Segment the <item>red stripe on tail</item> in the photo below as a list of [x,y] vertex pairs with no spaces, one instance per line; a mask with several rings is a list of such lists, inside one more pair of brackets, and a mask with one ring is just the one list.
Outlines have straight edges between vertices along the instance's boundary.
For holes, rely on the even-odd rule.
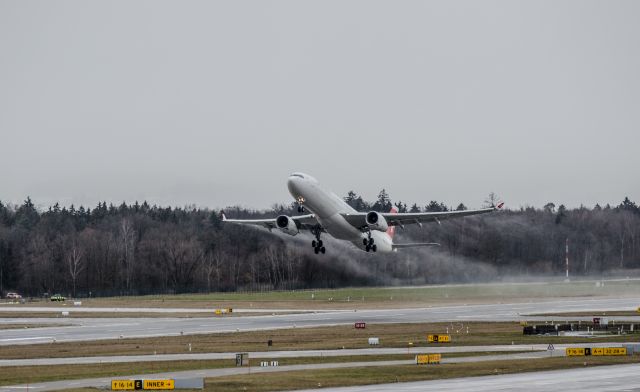
[[[392,239],[395,233],[395,226],[390,226],[386,232],[388,236]],[[398,212],[397,208],[396,207],[392,207],[390,211],[391,214],[397,214]]]

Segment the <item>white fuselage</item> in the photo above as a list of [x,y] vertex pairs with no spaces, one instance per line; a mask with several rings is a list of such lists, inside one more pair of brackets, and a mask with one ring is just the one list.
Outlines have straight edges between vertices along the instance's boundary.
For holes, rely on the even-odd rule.
[[[316,216],[316,218],[328,234],[338,239],[350,241],[359,248],[365,250],[363,239],[368,237],[368,234],[349,224],[341,214],[346,214],[358,212],[343,200],[332,192],[324,190],[314,178],[308,175],[301,173],[294,173],[289,178],[287,183],[290,194],[298,201],[303,200],[304,207]],[[390,252],[393,250],[392,245],[392,238],[385,232],[371,230],[371,236],[375,242],[378,252]]]

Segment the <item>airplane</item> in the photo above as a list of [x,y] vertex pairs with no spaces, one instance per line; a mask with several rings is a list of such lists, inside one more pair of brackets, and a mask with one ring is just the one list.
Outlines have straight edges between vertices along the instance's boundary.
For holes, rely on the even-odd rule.
[[326,250],[320,233],[326,233],[337,239],[351,242],[358,248],[367,252],[390,252],[405,248],[439,246],[437,243],[415,243],[395,244],[393,240],[396,225],[402,228],[408,224],[416,224],[422,227],[422,223],[434,221],[440,224],[440,220],[494,212],[502,208],[504,203],[500,201],[497,205],[487,208],[472,210],[437,212],[399,213],[394,206],[387,214],[374,211],[366,212],[358,212],[335,194],[322,188],[315,178],[305,173],[295,172],[289,176],[287,183],[288,189],[298,205],[298,212],[302,213],[308,210],[310,214],[294,216],[281,215],[271,219],[227,219],[223,211],[221,215],[222,221],[226,223],[261,226],[271,230],[275,228],[293,237],[303,230],[309,230],[315,237],[311,244],[316,254],[324,254]]

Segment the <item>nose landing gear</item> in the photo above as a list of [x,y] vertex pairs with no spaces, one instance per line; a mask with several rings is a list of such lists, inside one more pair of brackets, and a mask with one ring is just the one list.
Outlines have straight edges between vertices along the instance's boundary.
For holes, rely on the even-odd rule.
[[298,213],[302,213],[305,212],[305,208],[303,204],[305,200],[302,196],[301,196],[296,199],[296,202],[298,205],[297,209]]

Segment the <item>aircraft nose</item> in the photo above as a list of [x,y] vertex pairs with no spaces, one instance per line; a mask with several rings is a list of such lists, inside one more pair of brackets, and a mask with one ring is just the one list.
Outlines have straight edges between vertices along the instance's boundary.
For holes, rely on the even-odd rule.
[[298,197],[302,191],[305,185],[308,180],[307,176],[301,173],[297,172],[290,175],[287,182],[287,185],[290,192],[294,197]]
[[297,182],[300,179],[294,176],[290,176],[288,179],[287,184],[288,189],[290,192],[291,193],[295,193],[297,188]]

